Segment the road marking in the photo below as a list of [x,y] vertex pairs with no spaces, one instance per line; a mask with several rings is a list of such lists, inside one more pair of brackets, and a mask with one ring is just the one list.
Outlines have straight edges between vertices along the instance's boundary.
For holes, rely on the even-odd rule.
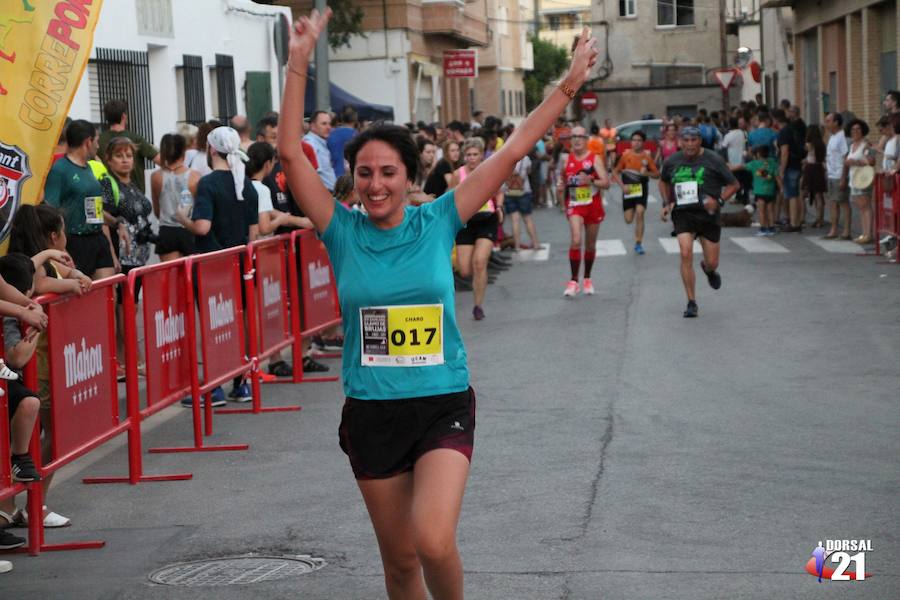
[[731,240],[746,251],[750,253],[789,253],[788,249],[772,240],[760,237],[732,237]]
[[862,248],[854,242],[845,240],[828,240],[818,237],[804,236],[806,240],[820,247],[830,253],[853,254],[862,253]]
[[[664,238],[658,238],[660,243],[667,254],[680,254],[678,239],[674,237],[666,237]],[[695,254],[702,253],[702,247],[698,240],[694,240],[693,247],[693,251]]]
[[542,243],[539,249],[520,249],[518,253],[513,253],[513,260],[517,262],[547,261],[549,257],[550,245],[549,243]]
[[609,239],[607,240],[598,240],[596,243],[596,255],[599,257],[605,257],[625,255],[628,253],[623,242],[619,239]]

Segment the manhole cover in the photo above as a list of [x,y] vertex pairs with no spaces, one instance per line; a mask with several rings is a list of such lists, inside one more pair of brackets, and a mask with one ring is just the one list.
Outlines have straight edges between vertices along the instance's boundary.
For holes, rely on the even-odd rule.
[[158,584],[178,586],[214,586],[243,585],[283,579],[305,574],[318,570],[326,564],[323,559],[306,556],[244,556],[240,557],[201,560],[169,565],[150,574],[150,580]]

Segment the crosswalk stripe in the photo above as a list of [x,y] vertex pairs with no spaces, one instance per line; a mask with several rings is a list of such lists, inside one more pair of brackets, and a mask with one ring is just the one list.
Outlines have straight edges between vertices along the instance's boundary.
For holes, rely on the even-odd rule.
[[770,239],[758,237],[730,237],[732,241],[749,253],[787,253],[790,251],[787,248]]
[[[678,241],[676,237],[668,237],[662,238],[663,237],[657,239],[667,254],[679,254],[680,252]],[[702,252],[702,248],[698,240],[694,240],[693,247],[693,252],[696,254]]]
[[830,253],[853,254],[860,253],[862,248],[854,242],[845,240],[828,240],[818,237],[804,236],[806,240],[820,247]]
[[547,261],[549,257],[550,247],[550,243],[542,243],[539,249],[520,249],[519,252],[513,254],[513,260],[517,262],[528,262]]
[[604,257],[626,255],[627,251],[623,242],[619,239],[611,239],[607,240],[598,240],[596,243],[596,255],[599,257]]

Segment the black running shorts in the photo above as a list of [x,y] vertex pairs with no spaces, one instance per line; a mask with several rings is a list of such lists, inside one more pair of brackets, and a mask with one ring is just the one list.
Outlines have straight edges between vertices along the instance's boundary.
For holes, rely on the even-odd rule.
[[339,432],[340,447],[347,454],[356,479],[363,480],[388,478],[412,470],[416,461],[428,451],[445,448],[458,451],[470,461],[473,452],[476,402],[472,387],[463,392],[395,400],[361,400],[348,397],[344,404]]
[[674,209],[672,216],[673,222],[676,234],[691,233],[696,237],[702,237],[713,243],[719,243],[721,236],[721,230],[720,217],[718,212],[711,215],[705,210],[683,210]]
[[491,213],[489,217],[483,217],[477,214],[457,233],[456,240],[456,245],[474,245],[477,239],[488,239],[496,242],[499,223],[499,218],[497,213]]
[[102,233],[97,233],[84,235],[68,234],[66,249],[74,261],[76,268],[90,278],[96,270],[103,268],[112,268],[114,264],[109,239]]

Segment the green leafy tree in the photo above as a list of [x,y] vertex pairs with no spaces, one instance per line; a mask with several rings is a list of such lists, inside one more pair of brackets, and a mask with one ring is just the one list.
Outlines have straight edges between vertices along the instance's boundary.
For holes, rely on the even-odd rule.
[[524,80],[527,110],[530,111],[542,102],[544,95],[544,88],[554,80],[559,77],[567,66],[569,61],[568,53],[566,49],[541,39],[536,36],[532,36],[531,40],[533,47],[534,69],[525,76]]
[[[333,50],[349,44],[351,37],[358,34],[363,35],[362,22],[364,15],[363,11],[359,6],[355,6],[352,0],[328,0],[328,5],[333,13],[332,17],[329,22],[328,29],[329,44]],[[313,7],[315,3],[308,0],[253,0],[259,4],[289,6],[295,16],[299,14],[307,14]]]

